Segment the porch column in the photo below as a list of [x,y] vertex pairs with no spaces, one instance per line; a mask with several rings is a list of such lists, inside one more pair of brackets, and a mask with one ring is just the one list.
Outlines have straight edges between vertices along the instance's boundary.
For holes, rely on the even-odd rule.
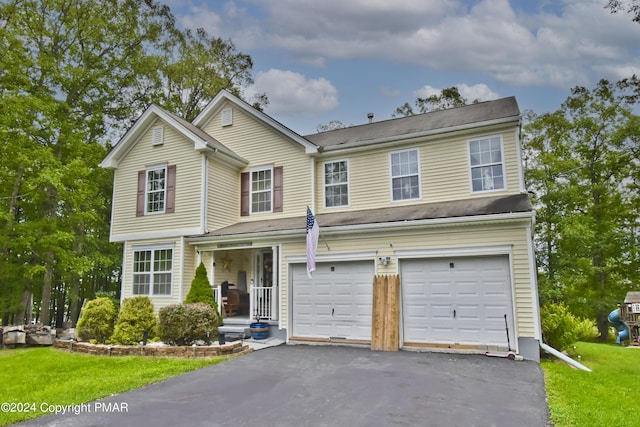
[[278,314],[279,288],[279,264],[280,260],[279,251],[279,246],[275,244],[272,248],[272,285],[271,306],[270,311],[272,320],[278,320]]

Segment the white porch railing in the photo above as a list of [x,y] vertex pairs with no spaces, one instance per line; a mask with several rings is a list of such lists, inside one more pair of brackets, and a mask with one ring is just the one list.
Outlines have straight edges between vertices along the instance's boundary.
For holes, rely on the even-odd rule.
[[251,288],[251,317],[254,318],[258,317],[262,320],[275,320],[274,297],[274,287],[254,287]]

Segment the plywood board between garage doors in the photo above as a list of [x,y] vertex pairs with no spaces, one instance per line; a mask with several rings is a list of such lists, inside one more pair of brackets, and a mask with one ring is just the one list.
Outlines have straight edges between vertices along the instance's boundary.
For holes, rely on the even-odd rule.
[[400,280],[398,275],[379,275],[374,277],[373,290],[372,334],[371,347],[372,350],[386,351],[398,351],[399,347],[399,321],[400,287]]

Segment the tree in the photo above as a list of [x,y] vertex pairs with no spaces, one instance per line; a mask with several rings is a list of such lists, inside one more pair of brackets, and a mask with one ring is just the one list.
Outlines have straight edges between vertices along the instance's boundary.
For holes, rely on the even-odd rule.
[[[231,40],[224,40],[218,37],[210,37],[203,28],[193,32],[187,29],[184,33],[176,32],[167,56],[159,68],[159,82],[154,84],[154,91],[151,100],[168,110],[191,122],[221,89],[228,89],[237,96],[241,96],[240,89],[254,83],[251,74],[253,64],[250,56],[236,51],[235,46]],[[259,94],[254,97],[254,106],[261,108],[269,103],[265,94]]]
[[187,303],[193,303],[202,302],[211,305],[217,312],[217,304],[214,299],[213,292],[208,279],[206,269],[202,261],[198,267],[197,267],[195,276],[191,284],[191,287],[184,302]]
[[640,0],[609,0],[606,7],[610,9],[611,13],[615,14],[621,11],[625,11],[634,15],[633,20],[635,22],[640,22]]
[[251,58],[235,51],[234,44],[210,37],[200,30],[195,34],[178,30],[169,8],[152,0],[10,0],[0,3],[0,170],[0,178],[5,185],[0,187],[0,312],[3,323],[22,323],[34,306],[37,319],[46,324],[77,320],[81,299],[92,298],[96,291],[114,291],[120,275],[121,249],[108,242],[112,173],[97,167],[110,147],[109,140],[117,138],[152,101],[175,109],[189,118],[219,90],[225,87],[238,94],[242,85],[250,83]]
[[636,250],[638,223],[638,191],[633,185],[633,177],[638,175],[638,116],[633,114],[633,107],[640,101],[640,81],[635,76],[613,83],[602,79],[592,91],[580,86],[572,89],[571,95],[556,112],[530,117],[530,122],[525,127],[525,148],[527,155],[527,180],[535,195],[538,221],[537,225],[539,264],[541,268],[541,299],[565,302],[576,315],[595,317],[602,339],[606,339],[608,330],[607,315],[639,278]]
[[[395,110],[391,117],[399,117],[406,116],[457,107],[463,106],[468,104],[468,100],[461,95],[458,88],[454,86],[448,88],[444,88],[439,95],[434,94],[425,98],[418,97],[415,102],[417,108],[417,112],[415,112],[412,106],[406,102]],[[474,99],[473,103],[479,102],[479,99]]]
[[330,121],[326,124],[319,124],[316,129],[317,133],[325,132],[333,130],[342,129],[346,127],[340,120],[335,119]]

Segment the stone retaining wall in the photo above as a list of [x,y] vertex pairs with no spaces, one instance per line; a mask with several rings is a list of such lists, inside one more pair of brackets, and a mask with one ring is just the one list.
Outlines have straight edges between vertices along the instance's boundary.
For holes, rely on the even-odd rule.
[[93,344],[85,342],[79,342],[68,340],[55,340],[52,345],[56,348],[74,352],[96,355],[107,356],[146,356],[190,358],[209,357],[248,353],[252,351],[250,347],[238,341],[222,345],[202,346],[131,346],[111,345]]

